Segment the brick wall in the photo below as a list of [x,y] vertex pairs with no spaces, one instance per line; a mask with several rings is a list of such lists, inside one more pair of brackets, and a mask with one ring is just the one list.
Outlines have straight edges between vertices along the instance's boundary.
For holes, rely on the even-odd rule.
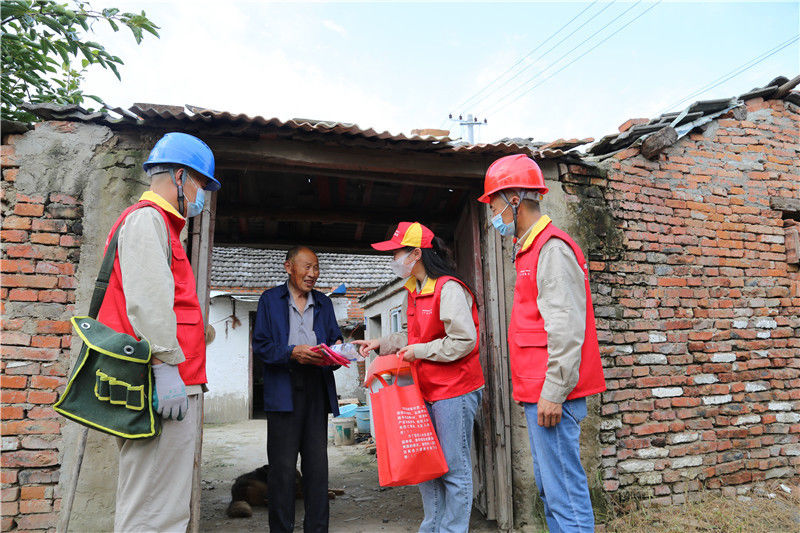
[[0,233],[2,244],[2,280],[0,289],[2,320],[2,361],[0,365],[0,378],[2,413],[2,530],[53,530],[56,524],[61,499],[57,491],[62,423],[50,406],[65,385],[68,368],[71,334],[68,319],[74,312],[75,290],[75,266],[78,262],[82,209],[76,197],[46,191],[30,196],[16,192],[14,184],[18,171],[14,144],[19,135],[4,135],[2,147],[2,229]]
[[607,492],[632,491],[654,498],[657,503],[680,503],[704,487],[731,494],[747,492],[755,483],[800,475],[800,277],[797,264],[790,263],[796,223],[770,208],[770,196],[800,198],[800,148],[798,108],[782,101],[748,100],[746,118],[737,121],[731,113],[680,140],[651,162],[640,155],[637,148],[626,149],[605,162],[606,176],[573,165],[571,172],[584,181],[604,182],[604,194],[624,241],[616,254],[596,258],[590,264],[608,391],[602,395],[601,466],[604,487]]

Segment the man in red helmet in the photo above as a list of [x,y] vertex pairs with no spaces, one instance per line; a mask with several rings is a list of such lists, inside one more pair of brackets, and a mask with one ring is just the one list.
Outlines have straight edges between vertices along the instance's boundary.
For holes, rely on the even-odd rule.
[[541,170],[531,158],[521,154],[504,157],[494,162],[487,171],[484,194],[478,200],[491,206],[492,224],[502,235],[515,238],[514,259],[517,275],[513,305],[508,334],[513,397],[525,409],[537,486],[544,505],[549,531],[594,532],[594,520],[586,475],[581,465],[579,448],[580,422],[586,415],[586,397],[606,390],[601,362],[588,279],[588,270],[583,253],[571,237],[554,226],[548,216],[540,214],[539,202],[547,191]]

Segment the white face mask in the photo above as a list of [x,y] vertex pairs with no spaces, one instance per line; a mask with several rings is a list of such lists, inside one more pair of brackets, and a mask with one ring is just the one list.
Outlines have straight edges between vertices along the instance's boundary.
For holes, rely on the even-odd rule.
[[408,264],[404,263],[410,254],[409,252],[397,258],[393,258],[390,264],[390,268],[394,274],[401,278],[406,278],[410,277],[412,269],[413,269],[415,262]]

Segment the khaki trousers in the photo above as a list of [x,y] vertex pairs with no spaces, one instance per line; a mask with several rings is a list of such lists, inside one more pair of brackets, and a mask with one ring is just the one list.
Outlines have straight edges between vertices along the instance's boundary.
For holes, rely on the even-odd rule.
[[119,475],[116,497],[115,532],[126,533],[130,532],[185,533],[190,519],[190,505],[195,446],[198,435],[199,395],[190,395],[188,412],[183,420],[162,420],[162,432],[157,438],[137,440],[118,439],[119,449]]

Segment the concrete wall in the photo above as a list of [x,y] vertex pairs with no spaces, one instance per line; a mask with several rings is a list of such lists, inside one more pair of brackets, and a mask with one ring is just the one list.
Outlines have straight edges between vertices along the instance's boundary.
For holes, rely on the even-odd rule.
[[209,322],[215,329],[215,339],[207,348],[207,373],[209,390],[204,397],[205,423],[228,423],[251,419],[252,403],[251,376],[252,368],[250,353],[250,313],[256,311],[259,302],[236,300],[228,294],[212,297],[209,309]]

